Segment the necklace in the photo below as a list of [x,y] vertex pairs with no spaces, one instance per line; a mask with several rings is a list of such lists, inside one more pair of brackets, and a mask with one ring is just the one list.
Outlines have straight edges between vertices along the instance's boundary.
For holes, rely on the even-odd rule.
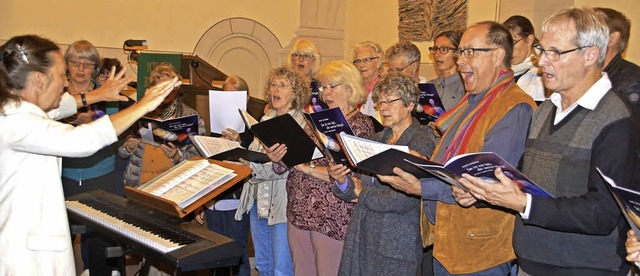
[[348,118],[355,113],[355,112],[359,109],[355,108],[354,109],[348,112],[345,116],[345,118]]
[[70,93],[75,94],[79,94],[83,92],[89,92],[93,90],[93,84],[90,80],[87,85],[83,85],[88,88],[84,89],[80,89],[78,88],[78,84],[74,83],[70,83],[70,84],[69,88],[73,87],[73,91],[71,91],[68,89]]

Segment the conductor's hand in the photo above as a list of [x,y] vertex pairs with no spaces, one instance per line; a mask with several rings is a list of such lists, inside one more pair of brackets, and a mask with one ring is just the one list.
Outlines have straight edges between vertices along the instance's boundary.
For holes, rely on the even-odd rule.
[[385,176],[381,175],[377,175],[381,182],[387,183],[393,187],[408,194],[416,195],[421,196],[421,189],[420,180],[411,174],[406,172],[396,166],[392,171],[397,175],[389,175]]
[[267,156],[269,157],[272,162],[276,163],[280,162],[285,155],[287,151],[287,149],[286,145],[278,143],[277,143],[266,149]]
[[114,65],[110,71],[109,77],[101,87],[96,89],[92,93],[98,94],[101,101],[126,101],[129,99],[125,96],[120,94],[120,93],[126,86],[129,82],[134,81],[133,77],[128,77],[124,75],[126,68],[124,68],[119,72],[115,73],[116,69]]
[[143,98],[139,100],[139,103],[146,108],[146,113],[150,112],[156,109],[165,98],[168,95],[176,88],[182,84],[176,77],[168,81],[164,81],[154,86],[147,89]]

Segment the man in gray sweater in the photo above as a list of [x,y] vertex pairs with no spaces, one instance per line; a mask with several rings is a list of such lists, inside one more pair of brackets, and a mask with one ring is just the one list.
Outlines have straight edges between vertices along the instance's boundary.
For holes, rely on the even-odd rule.
[[626,275],[629,268],[624,247],[626,224],[597,171],[596,166],[620,185],[637,190],[631,177],[638,164],[634,153],[638,139],[630,118],[630,112],[623,101],[611,90],[612,85],[607,75],[602,73],[601,68],[604,59],[609,33],[606,23],[591,10],[573,8],[561,11],[544,20],[539,48],[541,52],[539,64],[543,71],[543,80],[546,88],[555,92],[539,108],[533,117],[523,157],[523,172],[535,183],[550,193],[554,198],[526,194],[498,169],[495,174],[502,182],[492,184],[467,175],[461,181],[474,197],[456,198],[460,204],[469,205],[478,199],[519,212],[513,239],[514,247],[522,275]]

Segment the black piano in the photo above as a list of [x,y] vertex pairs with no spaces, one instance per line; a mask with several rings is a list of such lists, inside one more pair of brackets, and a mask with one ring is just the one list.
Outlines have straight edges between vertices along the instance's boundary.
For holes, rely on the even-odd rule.
[[102,191],[94,191],[70,197],[66,202],[70,225],[86,225],[89,229],[102,233],[129,251],[141,253],[149,260],[162,262],[175,268],[175,275],[182,272],[235,265],[239,263],[241,252],[239,245],[232,240],[226,237],[208,230],[203,227],[169,215],[154,209],[119,196]]

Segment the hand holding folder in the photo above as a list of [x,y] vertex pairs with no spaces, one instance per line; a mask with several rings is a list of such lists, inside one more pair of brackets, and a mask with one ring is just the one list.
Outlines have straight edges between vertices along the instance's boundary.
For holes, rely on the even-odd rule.
[[[249,129],[260,141],[267,148],[271,148],[277,144],[283,145],[287,148],[282,158],[282,162],[289,168],[302,163],[306,163],[314,159],[320,158],[324,156],[317,147],[315,143],[307,134],[291,115],[287,113],[268,120],[252,124],[249,120],[245,120]],[[279,153],[286,148],[280,148]],[[277,146],[270,151],[276,150]],[[248,114],[242,118],[247,118]]]

